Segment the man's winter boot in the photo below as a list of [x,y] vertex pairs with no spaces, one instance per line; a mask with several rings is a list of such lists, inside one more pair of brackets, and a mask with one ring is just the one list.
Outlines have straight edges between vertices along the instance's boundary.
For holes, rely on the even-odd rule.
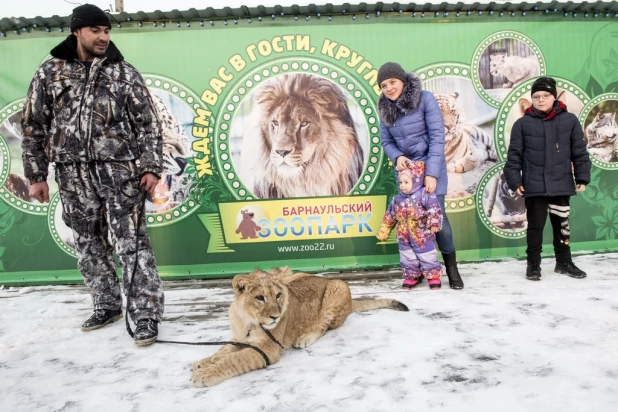
[[448,253],[449,254],[443,253],[442,255],[443,257],[447,275],[449,280],[449,286],[453,289],[464,289],[464,284],[458,270],[456,258],[456,252]]
[[156,321],[151,319],[141,319],[137,321],[137,326],[135,332],[134,331],[135,344],[139,346],[145,346],[149,345],[153,343],[157,340],[158,332],[158,325]]
[[81,327],[82,331],[86,332],[101,328],[106,325],[122,318],[122,310],[113,310],[99,309],[95,310],[91,317],[84,322]]
[[527,265],[526,274],[526,279],[534,281],[538,281],[541,280],[541,273],[540,262],[538,261],[528,261]]
[[575,266],[573,262],[568,262],[564,263],[557,263],[554,270],[556,273],[565,274],[571,277],[579,279],[584,278],[587,276],[585,272]]

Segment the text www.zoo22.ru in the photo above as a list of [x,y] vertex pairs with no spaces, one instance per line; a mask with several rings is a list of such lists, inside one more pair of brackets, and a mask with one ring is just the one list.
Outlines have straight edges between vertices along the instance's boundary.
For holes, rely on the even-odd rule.
[[315,251],[334,250],[335,246],[334,244],[330,243],[316,242],[316,243],[304,245],[280,246],[277,248],[278,252],[304,252]]

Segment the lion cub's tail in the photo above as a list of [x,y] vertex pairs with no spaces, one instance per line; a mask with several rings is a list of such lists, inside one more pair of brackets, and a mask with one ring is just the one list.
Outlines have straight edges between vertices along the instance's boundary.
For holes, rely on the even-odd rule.
[[409,311],[408,307],[402,303],[396,300],[392,299],[377,299],[373,300],[353,300],[352,305],[352,312],[361,312],[385,308],[400,311]]

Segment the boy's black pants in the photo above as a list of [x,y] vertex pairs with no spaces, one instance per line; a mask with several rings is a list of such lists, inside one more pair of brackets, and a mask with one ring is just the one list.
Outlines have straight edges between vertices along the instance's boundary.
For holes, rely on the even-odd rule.
[[570,196],[556,196],[552,197],[542,196],[540,197],[526,197],[525,202],[527,210],[527,219],[528,223],[527,234],[527,248],[526,250],[528,262],[540,262],[542,249],[543,237],[543,231],[547,218],[548,210],[553,231],[553,242],[556,260],[559,263],[564,263],[571,262],[571,253],[569,244],[570,238],[570,230],[568,220],[570,212]]

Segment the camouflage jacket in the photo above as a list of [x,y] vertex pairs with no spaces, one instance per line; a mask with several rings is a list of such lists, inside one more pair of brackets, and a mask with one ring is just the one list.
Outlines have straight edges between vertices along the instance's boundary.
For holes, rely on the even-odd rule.
[[101,161],[118,161],[137,160],[140,173],[149,172],[159,176],[161,171],[162,151],[162,135],[160,122],[157,116],[151,96],[139,72],[124,60],[123,56],[111,41],[104,58],[95,58],[87,77],[86,66],[77,60],[77,39],[72,34],[50,52],[53,58],[43,63],[36,72],[29,89],[22,120],[22,156],[26,178],[32,183],[46,181],[49,162],[65,163]]

